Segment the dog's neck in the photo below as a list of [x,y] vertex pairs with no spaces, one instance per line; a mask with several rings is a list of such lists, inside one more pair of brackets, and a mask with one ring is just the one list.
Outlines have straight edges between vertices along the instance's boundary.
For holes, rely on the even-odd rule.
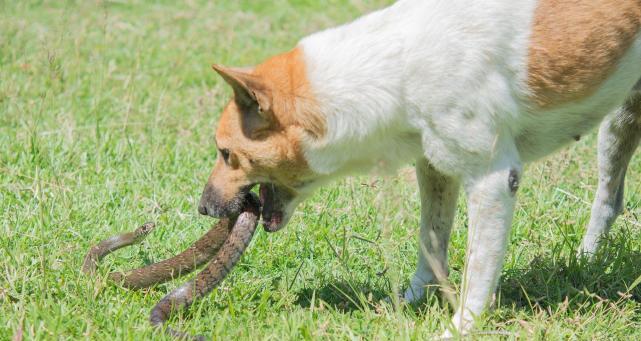
[[413,154],[415,147],[395,145],[391,140],[398,139],[399,135],[413,134],[407,125],[405,115],[403,74],[404,70],[403,56],[404,48],[399,26],[391,7],[371,14],[349,24],[314,34],[302,40],[299,46],[304,53],[308,76],[321,113],[326,121],[326,135],[318,141],[309,144],[307,154],[311,168],[321,173],[351,173],[368,170],[373,167],[394,169],[401,163],[407,162],[408,154]]

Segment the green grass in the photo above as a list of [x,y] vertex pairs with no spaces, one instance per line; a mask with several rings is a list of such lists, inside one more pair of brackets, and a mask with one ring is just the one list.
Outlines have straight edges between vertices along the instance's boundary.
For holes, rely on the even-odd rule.
[[[390,2],[386,0],[188,1],[178,5],[171,1],[0,1],[0,339],[129,339],[164,338],[147,325],[148,310],[182,279],[144,291],[125,290],[105,281],[106,271],[144,265],[178,253],[206,231],[212,220],[197,215],[196,205],[215,158],[213,133],[221,107],[231,93],[210,68],[210,64],[249,65],[293,46],[303,35],[342,22]],[[175,327],[221,339],[365,339],[382,340],[427,339],[440,335],[453,313],[444,300],[431,296],[424,304],[394,309],[380,300],[406,285],[415,265],[419,210],[417,187],[409,172],[398,175],[349,178],[323,189],[301,207],[285,230],[275,234],[259,232],[242,261],[218,289],[171,322]],[[573,256],[586,225],[597,178],[594,134],[548,159],[529,166],[522,185],[496,308],[479,320],[474,338],[579,339],[641,339],[641,286],[629,288],[641,274],[641,234],[639,230],[641,160],[635,158],[630,166],[625,215],[617,221],[610,244],[592,265],[579,262]],[[123,250],[105,259],[99,279],[84,276],[78,271],[87,248],[101,238],[132,229],[147,220],[157,221],[160,227],[140,246]],[[466,237],[465,201],[461,200],[450,250],[451,280],[456,287],[460,281]]]

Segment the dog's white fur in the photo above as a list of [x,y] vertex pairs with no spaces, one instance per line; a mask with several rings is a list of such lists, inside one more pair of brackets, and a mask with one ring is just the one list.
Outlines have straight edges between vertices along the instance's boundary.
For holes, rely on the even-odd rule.
[[[391,6],[368,15],[349,24],[317,33],[303,39],[299,45],[304,54],[308,78],[327,124],[327,135],[320,141],[306,141],[305,156],[312,170],[328,181],[338,176],[376,169],[395,169],[400,165],[416,160],[422,206],[420,247],[418,267],[404,298],[413,301],[425,295],[425,286],[435,281],[435,271],[446,271],[447,245],[460,184],[467,194],[470,225],[468,253],[462,297],[452,324],[460,331],[466,331],[474,317],[482,312],[495,289],[501,270],[515,202],[515,194],[523,163],[545,156],[592,128],[607,114],[623,104],[641,75],[641,40],[637,37],[607,80],[591,96],[548,110],[535,109],[528,101],[528,90],[526,86],[528,46],[536,1],[402,0]],[[606,232],[621,206],[611,199],[622,184],[624,173],[616,172],[612,181],[602,179],[591,224],[582,249],[593,253],[600,235]],[[617,149],[616,136],[608,133],[626,111],[625,106],[614,114],[602,130],[602,169],[606,174],[614,152],[607,149]],[[304,191],[308,193],[322,182],[316,182]],[[636,145],[638,134],[628,133]]]
[[641,139],[641,96],[638,83],[633,92],[625,104],[606,117],[599,129],[598,154],[599,164],[599,183],[592,209],[591,218],[580,248],[580,254],[592,256],[597,250],[600,242],[608,233],[617,216],[623,211],[623,201],[625,177],[629,162]]

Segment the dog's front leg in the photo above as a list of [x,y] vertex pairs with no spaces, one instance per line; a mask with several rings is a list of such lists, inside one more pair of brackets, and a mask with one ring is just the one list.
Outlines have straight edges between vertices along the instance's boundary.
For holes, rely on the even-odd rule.
[[421,207],[421,223],[418,250],[418,260],[417,269],[404,295],[404,299],[410,302],[414,302],[425,296],[427,285],[437,282],[440,277],[447,278],[447,251],[452,224],[456,208],[457,199],[460,186],[458,180],[444,175],[435,170],[426,159],[422,158],[416,162],[416,173],[420,191]]
[[[452,321],[454,329],[460,333],[464,333],[471,328],[473,319],[483,312],[496,288],[503,264],[519,182],[521,175],[521,165],[517,156],[505,156],[491,165],[481,175],[465,178],[464,185],[468,201],[468,210],[469,222],[467,254],[462,286],[462,292],[457,311]],[[510,155],[517,155],[516,150]],[[449,331],[445,336],[452,336]]]

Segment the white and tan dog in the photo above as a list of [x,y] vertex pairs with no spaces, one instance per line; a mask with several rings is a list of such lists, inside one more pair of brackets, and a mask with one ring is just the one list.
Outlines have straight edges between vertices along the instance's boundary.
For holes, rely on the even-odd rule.
[[474,317],[482,312],[496,287],[501,271],[523,164],[543,157],[590,130],[612,112],[600,130],[600,183],[591,223],[581,249],[587,253],[595,252],[600,237],[608,230],[621,207],[625,169],[639,139],[640,98],[634,86],[641,77],[641,1],[637,0],[402,0],[391,6],[370,14],[351,23],[305,37],[292,51],[272,58],[254,68],[238,69],[214,65],[215,70],[232,86],[235,95],[222,114],[216,134],[219,157],[203,193],[199,209],[200,213],[219,217],[237,212],[243,194],[259,183],[265,229],[275,232],[287,223],[297,205],[317,188],[338,177],[374,169],[391,169],[410,162],[416,162],[422,208],[418,267],[404,298],[413,301],[425,295],[425,286],[435,281],[435,274],[447,271],[447,246],[460,186],[467,195],[470,226],[463,294],[452,324],[460,331],[467,331]]

